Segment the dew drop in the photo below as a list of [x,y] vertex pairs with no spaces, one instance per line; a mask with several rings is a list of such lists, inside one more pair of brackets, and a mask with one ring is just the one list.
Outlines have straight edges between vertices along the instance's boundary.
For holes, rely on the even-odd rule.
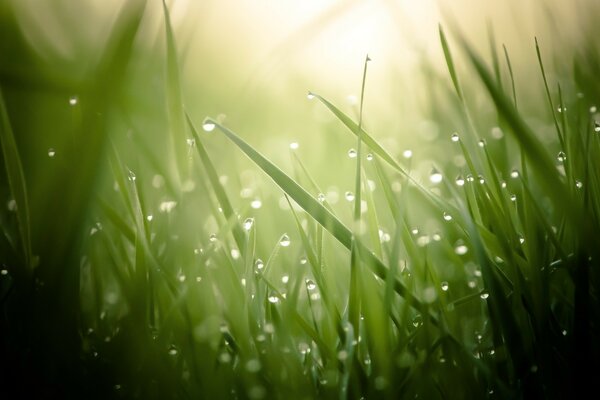
[[291,243],[291,241],[288,235],[287,234],[283,234],[280,239],[279,244],[283,247],[288,247]]
[[166,213],[170,213],[176,205],[177,203],[174,201],[165,201],[160,203],[159,208],[160,212]]
[[511,194],[510,196],[510,200],[513,202],[514,202],[518,199],[517,198],[516,194]]
[[316,286],[315,282],[310,279],[306,279],[305,282],[307,290],[313,290],[317,287]]
[[366,157],[366,158],[368,161],[372,161],[373,159],[373,155],[370,153],[368,153]]
[[128,180],[132,182],[135,182],[136,180],[136,176],[134,172],[130,170],[128,172]]
[[320,192],[317,196],[318,201],[322,203],[326,200],[326,198],[325,194],[321,193]]
[[255,266],[258,272],[264,269],[264,261],[263,263],[262,259],[258,258],[255,262]]
[[430,173],[430,177],[429,178],[432,183],[436,184],[441,182],[443,178],[442,174],[435,168],[433,168]]
[[478,175],[478,177],[479,183],[483,185],[485,183],[485,179],[482,175]]
[[465,180],[460,174],[458,177],[457,175],[455,182],[457,186],[464,186],[465,182]]
[[76,96],[71,96],[69,99],[69,105],[74,106],[78,104],[78,97]]
[[289,281],[289,275],[283,275],[281,279],[281,282],[285,284],[287,284]]
[[594,122],[594,131],[596,132],[600,132],[600,123],[596,122]]
[[245,366],[247,371],[253,373],[260,371],[261,367],[260,361],[256,359],[252,359],[248,361]]
[[0,271],[0,275],[4,276],[8,275],[8,270],[6,269],[1,269]]
[[577,180],[575,182],[575,186],[579,189],[581,189],[583,187],[583,183],[581,181]]
[[216,125],[215,124],[213,121],[208,118],[204,120],[202,127],[205,132],[210,132],[214,130]]
[[178,354],[178,351],[176,347],[175,346],[171,346],[168,351],[168,354],[172,356],[174,356]]
[[307,95],[307,99],[310,100],[314,99],[315,95],[311,92],[309,91]]
[[350,202],[354,200],[355,198],[354,194],[350,191],[347,191],[345,194],[345,199]]
[[596,106],[592,106],[589,108],[589,112],[592,113],[592,114],[597,112],[597,108]]
[[454,250],[457,255],[463,255],[467,253],[468,251],[468,247],[460,240],[456,242]]
[[511,178],[515,179],[519,177],[519,171],[515,169],[516,170],[512,170],[510,174]]
[[441,283],[441,287],[442,291],[448,291],[449,287],[449,286],[448,282],[445,281]]
[[480,148],[484,148],[486,145],[486,143],[484,139],[482,139],[478,141],[478,145]]
[[259,199],[254,199],[250,204],[253,209],[260,209],[262,206],[262,201]]
[[189,147],[194,147],[195,145],[195,139],[191,138],[188,138],[187,140],[186,138],[186,142]]
[[408,149],[403,151],[403,157],[407,159],[410,159],[413,155],[413,151]]
[[212,242],[216,242],[217,240],[217,235],[213,233],[209,235],[209,241]]
[[456,132],[451,135],[451,141],[454,142],[458,142],[460,139],[458,133],[457,134]]
[[273,304],[275,304],[279,302],[279,297],[277,295],[273,294],[272,294],[268,297],[268,301]]
[[558,162],[563,163],[566,159],[566,154],[562,151],[560,151],[557,156],[557,158]]
[[353,148],[348,151],[348,157],[352,158],[356,158],[357,157],[357,153],[355,149],[354,150]]
[[489,297],[489,293],[487,292],[483,292],[480,294],[480,298],[484,300],[488,299]]
[[446,221],[450,221],[452,220],[452,216],[449,214],[445,212],[443,214],[443,219]]
[[53,148],[49,148],[48,151],[48,157],[53,158],[55,157],[56,153],[55,149]]
[[247,218],[243,223],[243,229],[246,231],[250,231],[252,228],[254,222],[254,218]]

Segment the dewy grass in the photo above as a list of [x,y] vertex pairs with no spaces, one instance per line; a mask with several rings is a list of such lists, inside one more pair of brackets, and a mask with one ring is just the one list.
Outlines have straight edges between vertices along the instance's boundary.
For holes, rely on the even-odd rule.
[[[200,115],[192,108],[184,109],[177,48],[166,2],[163,2],[165,52],[164,71],[165,97],[161,129],[170,132],[159,151],[147,143],[132,147],[111,132],[105,136],[107,147],[87,176],[104,173],[107,185],[70,187],[91,195],[86,232],[76,230],[83,221],[63,220],[71,225],[54,231],[68,239],[79,235],[82,245],[59,254],[44,248],[44,227],[30,197],[43,187],[28,171],[26,143],[18,138],[16,129],[31,117],[15,111],[4,80],[0,80],[0,136],[4,177],[0,193],[11,200],[1,216],[0,325],[1,389],[35,397],[94,398],[433,398],[569,398],[591,389],[600,354],[597,299],[600,219],[600,177],[596,161],[600,155],[596,102],[600,97],[580,96],[564,76],[547,75],[538,41],[531,43],[540,65],[539,88],[550,109],[541,118],[557,132],[552,141],[543,141],[515,80],[507,49],[503,47],[506,65],[499,63],[493,38],[491,69],[456,27],[447,38],[440,25],[439,38],[449,77],[447,102],[457,102],[456,116],[436,115],[448,136],[440,144],[450,159],[458,155],[465,161],[459,166],[437,158],[435,177],[428,183],[398,160],[398,154],[366,126],[372,107],[363,107],[368,57],[364,64],[358,122],[323,96],[314,94],[319,106],[334,116],[358,150],[350,169],[340,165],[339,186],[348,185],[347,197],[324,185],[297,145],[290,156],[296,175],[244,139],[250,128],[235,118],[231,124],[207,117],[198,131],[193,122]],[[479,128],[489,123],[470,103],[474,88],[488,94],[499,124],[491,138]],[[106,127],[133,132],[131,142],[143,140],[126,108],[107,120]],[[76,307],[78,313],[69,316],[64,338],[51,328],[55,317]],[[222,139],[235,173],[227,172],[215,143]],[[142,14],[142,7],[123,32],[131,41]],[[90,125],[99,117],[81,96],[83,112]],[[483,86],[476,86],[460,74],[462,62]],[[238,184],[262,170],[269,180]],[[66,274],[49,281],[51,273],[78,271],[77,278]],[[58,296],[66,289],[80,296]],[[454,54],[449,37],[459,43]],[[464,126],[453,126],[449,120],[461,120]],[[75,170],[78,162],[64,164]]]

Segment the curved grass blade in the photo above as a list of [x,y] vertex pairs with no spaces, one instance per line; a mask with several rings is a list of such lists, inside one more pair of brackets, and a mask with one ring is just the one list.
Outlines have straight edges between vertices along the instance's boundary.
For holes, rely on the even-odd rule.
[[[228,221],[234,214],[233,208],[225,191],[220,181],[214,165],[211,160],[189,115],[185,113],[186,119],[195,141],[195,146],[201,161],[207,174],[212,187],[219,203],[223,211],[223,214]],[[233,235],[237,245],[241,252],[244,253],[246,248],[245,236],[239,221],[236,220],[232,229]]]
[[[347,227],[303,188],[280,169],[272,163],[236,134],[213,119],[208,118],[205,122],[213,124],[235,144],[258,166],[299,205],[339,241],[343,245],[350,250],[352,246],[353,235]],[[384,281],[389,270],[380,259],[358,240],[355,240],[358,252],[367,264],[372,267],[374,273]],[[394,288],[396,292],[406,300],[411,302],[412,306],[420,312],[426,312],[426,308],[419,300],[414,297],[402,283],[396,280]]]
[[16,211],[21,244],[25,261],[29,269],[33,268],[33,261],[31,245],[31,227],[26,183],[22,165],[14,135],[10,123],[9,118],[4,99],[3,94],[0,87],[0,140],[6,172],[11,193],[16,204]]

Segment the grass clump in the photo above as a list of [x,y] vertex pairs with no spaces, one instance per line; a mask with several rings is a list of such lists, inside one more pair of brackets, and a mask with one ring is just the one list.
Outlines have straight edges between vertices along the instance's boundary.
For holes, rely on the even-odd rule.
[[[573,79],[553,91],[537,39],[535,45],[548,106],[536,127],[522,109],[508,51],[504,46],[505,67],[494,51],[491,68],[456,27],[451,30],[458,45],[451,46],[442,27],[438,32],[451,83],[446,101],[456,104],[450,115],[433,116],[448,134],[441,144],[459,163],[440,158],[425,179],[412,169],[410,155],[403,160],[367,131],[366,57],[357,122],[324,96],[310,93],[356,141],[355,169],[340,172],[340,178],[354,177],[352,191],[322,190],[294,145],[291,150],[291,173],[243,139],[244,127],[233,129],[219,118],[204,119],[183,105],[177,49],[166,2],[162,13],[165,19],[164,95],[158,127],[159,144],[144,141],[134,102],[126,100],[132,65],[141,62],[133,50],[145,6],[143,2],[123,8],[101,63],[86,81],[72,83],[79,91],[66,125],[74,141],[47,155],[59,165],[33,165],[18,135],[29,116],[17,110],[21,94],[8,73],[0,81],[0,132],[3,172],[8,178],[0,186],[9,206],[2,211],[2,268],[0,278],[2,381],[6,390],[49,398],[283,398],[538,398],[564,398],[591,389],[598,364],[598,240],[600,229],[600,177],[596,163],[600,152],[595,91],[591,82],[597,58],[577,59]],[[463,86],[457,63],[464,62],[489,98],[494,118],[483,117],[469,102],[470,87]],[[220,136],[227,138],[227,158],[245,154],[253,170],[220,176],[222,155],[212,149]],[[51,167],[52,185],[61,173],[72,179],[59,186],[49,186],[34,171]],[[70,83],[49,81],[59,87],[60,96],[42,104],[66,103]],[[554,128],[550,140],[537,130],[546,122]],[[115,83],[107,90],[107,75]]]

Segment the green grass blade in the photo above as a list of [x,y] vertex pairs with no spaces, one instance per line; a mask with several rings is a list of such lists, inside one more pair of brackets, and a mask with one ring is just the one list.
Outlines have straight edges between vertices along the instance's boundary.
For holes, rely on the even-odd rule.
[[11,126],[2,91],[0,87],[0,143],[10,190],[17,207],[16,210],[21,244],[26,265],[30,269],[34,268],[33,261],[31,243],[31,224],[29,210],[27,190],[27,186],[19,153],[13,132]]
[[438,28],[439,32],[440,40],[444,54],[445,59],[447,66],[449,72],[457,95],[462,103],[464,100],[462,92],[459,82],[454,64],[453,59],[445,34],[441,25],[439,25]]
[[[187,122],[194,138],[197,151],[218,201],[223,211],[224,216],[228,220],[234,216],[235,214],[228,197],[220,181],[215,168],[189,115],[186,113]],[[240,250],[243,254],[246,248],[245,235],[239,221],[236,221],[232,229],[234,238]]]

